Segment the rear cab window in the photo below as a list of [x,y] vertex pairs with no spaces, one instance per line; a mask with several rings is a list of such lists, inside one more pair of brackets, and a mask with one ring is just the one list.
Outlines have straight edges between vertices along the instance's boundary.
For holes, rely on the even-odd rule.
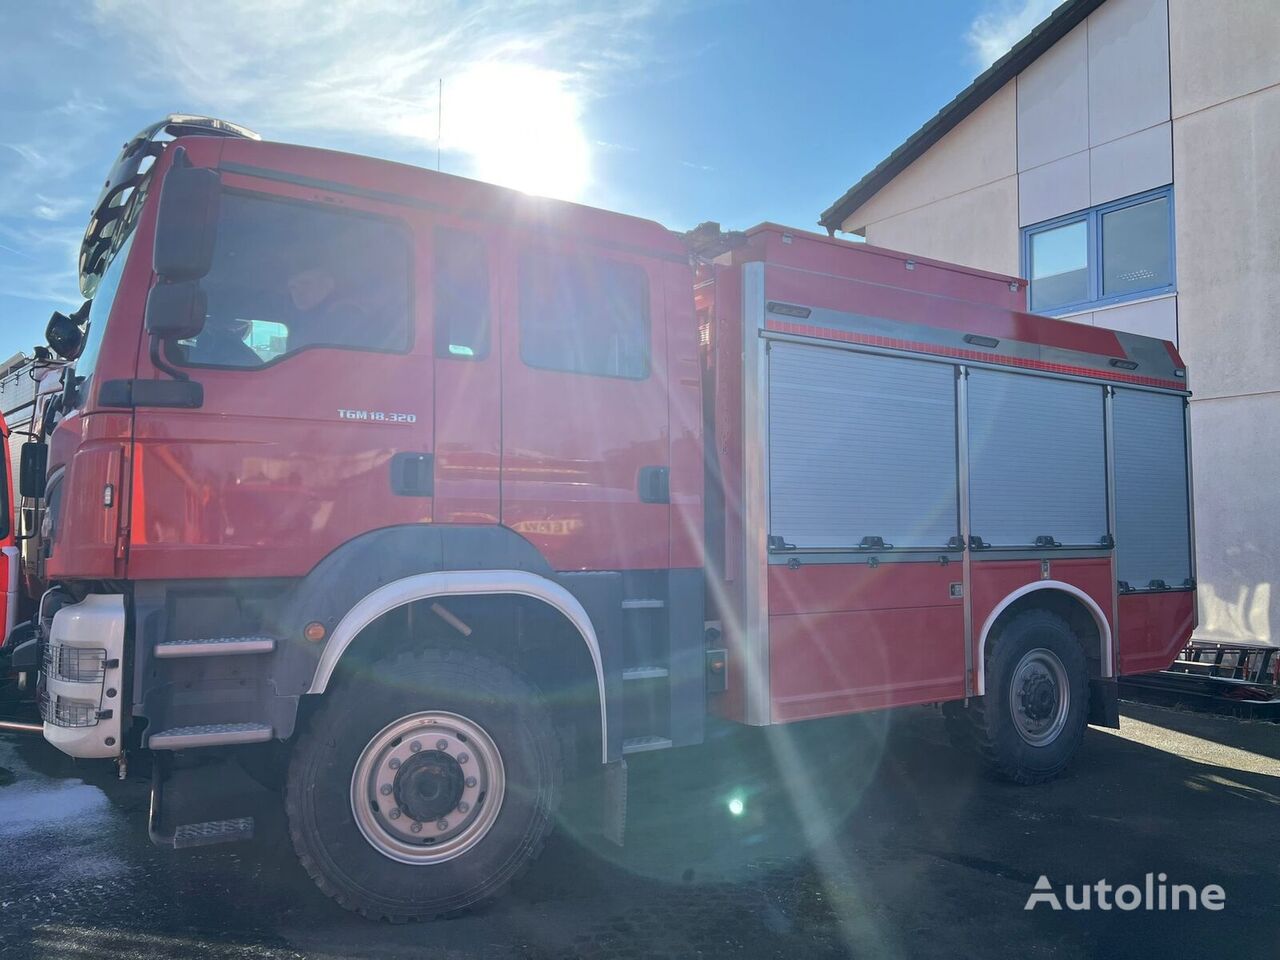
[[538,251],[524,254],[519,261],[519,298],[520,348],[522,360],[531,367],[636,380],[648,378],[650,366],[650,317],[647,273],[637,265],[598,257]]
[[487,249],[484,239],[475,234],[439,226],[434,233],[434,310],[435,354],[439,357],[478,360],[487,356],[489,348],[490,304],[490,286]]
[[392,220],[312,204],[230,191],[223,196],[213,266],[201,284],[209,299],[205,326],[199,335],[171,346],[171,359],[183,365],[250,369],[266,366],[312,346],[383,352],[406,352],[411,344],[411,245],[408,230]]

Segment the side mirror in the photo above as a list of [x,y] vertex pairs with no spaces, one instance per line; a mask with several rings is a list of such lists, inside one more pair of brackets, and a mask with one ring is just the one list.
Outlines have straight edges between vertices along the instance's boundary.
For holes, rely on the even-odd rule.
[[162,185],[156,224],[153,254],[153,269],[165,280],[172,282],[196,280],[206,275],[211,268],[220,202],[221,188],[219,173],[211,169],[192,167],[183,148],[178,148]]
[[22,498],[41,499],[45,493],[47,480],[48,448],[46,444],[28,440],[21,448],[19,479],[19,491]]
[[195,280],[175,283],[160,283],[153,287],[148,295],[145,312],[145,327],[148,333],[161,340],[181,340],[197,336],[204,327],[207,310],[207,296]]
[[61,359],[69,361],[75,360],[82,351],[84,343],[84,331],[78,322],[68,315],[55,311],[49,321],[45,331],[46,341],[52,349]]

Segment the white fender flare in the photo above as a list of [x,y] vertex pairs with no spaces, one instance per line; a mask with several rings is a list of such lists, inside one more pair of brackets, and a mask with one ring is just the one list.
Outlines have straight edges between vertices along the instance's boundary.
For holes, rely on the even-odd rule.
[[597,680],[600,714],[602,762],[609,760],[605,683],[599,643],[589,616],[578,600],[562,586],[542,576],[520,570],[475,570],[425,573],[411,576],[386,584],[364,597],[343,616],[326,643],[307,694],[319,694],[324,692],[344,652],[364,629],[384,614],[411,602],[435,597],[489,595],[514,595],[532,598],[548,604],[566,617],[579,633],[591,656]]
[[1022,597],[1037,591],[1052,590],[1068,594],[1082,602],[1091,614],[1099,631],[1102,645],[1101,673],[1103,677],[1113,676],[1113,645],[1111,627],[1103,611],[1093,598],[1076,586],[1057,580],[1043,580],[1028,584],[1010,593],[991,611],[982,628],[977,653],[977,695],[985,695],[985,651],[992,628],[999,617],[1010,605]]

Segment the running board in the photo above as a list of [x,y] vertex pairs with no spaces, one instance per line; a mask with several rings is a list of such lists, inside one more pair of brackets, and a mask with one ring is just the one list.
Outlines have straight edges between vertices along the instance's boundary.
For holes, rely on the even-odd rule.
[[672,747],[672,741],[668,738],[656,736],[643,736],[624,739],[622,745],[622,753],[626,754],[665,749]]
[[214,723],[175,728],[150,735],[147,745],[151,750],[175,750],[267,742],[273,738],[274,732],[270,725],[258,723]]
[[669,668],[658,666],[639,666],[623,669],[622,676],[623,681],[635,681],[669,677]]
[[228,819],[181,825],[177,827],[171,839],[166,840],[174,849],[180,849],[251,840],[254,836],[255,820],[251,817],[241,817]]
[[160,659],[261,654],[273,653],[276,642],[274,638],[265,636],[246,636],[244,637],[220,637],[167,641],[156,644],[154,651],[156,657]]

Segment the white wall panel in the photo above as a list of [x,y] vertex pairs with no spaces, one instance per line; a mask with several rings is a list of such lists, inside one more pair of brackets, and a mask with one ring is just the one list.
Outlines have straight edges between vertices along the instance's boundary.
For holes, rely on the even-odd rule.
[[1090,206],[1090,167],[1088,150],[1019,173],[1019,194],[1020,224],[1024,226],[1037,223],[1084,209]]
[[1018,170],[1025,170],[1085,150],[1089,145],[1087,24],[1080,24],[1017,77],[1017,126]]
[[1170,118],[1169,92],[1170,88],[1167,15],[1167,0],[1109,0],[1088,17],[1088,72],[1090,145],[1096,146],[1166,121]]
[[1087,205],[1098,205],[1167,185],[1173,181],[1171,124],[1165,123],[1094,148],[1089,152],[1090,164],[1090,201]]

